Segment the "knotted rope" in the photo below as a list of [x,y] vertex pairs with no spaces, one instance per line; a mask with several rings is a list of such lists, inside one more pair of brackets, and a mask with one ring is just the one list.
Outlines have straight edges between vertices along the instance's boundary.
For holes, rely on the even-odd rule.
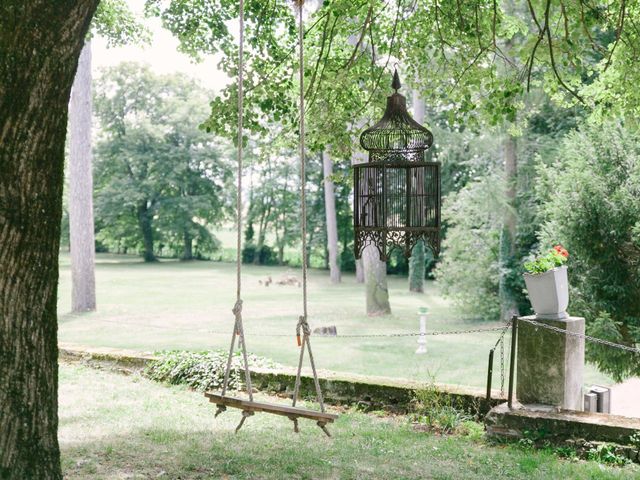
[[[317,399],[322,413],[325,412],[324,401],[323,396],[318,377],[310,342],[311,330],[304,316],[300,316],[296,329],[296,335],[298,340],[298,344],[301,348],[298,365],[293,396],[293,406],[295,406],[298,398],[301,381],[301,373],[303,360],[305,351],[305,346],[308,351],[310,363],[312,369]],[[303,335],[301,342],[300,340],[300,336],[301,330]]]
[[[307,320],[308,316],[307,271],[307,235],[306,192],[305,187],[306,179],[305,156],[305,115],[304,92],[304,37],[303,8],[304,0],[295,0],[298,16],[298,58],[299,66],[298,70],[299,86],[299,151],[300,173],[301,221],[302,286],[303,292],[303,315],[299,319],[296,329],[296,334],[298,345],[301,349],[299,359],[293,398],[293,406],[296,405],[300,387],[302,365],[306,346],[309,354],[309,358],[313,374],[317,398],[321,411],[325,413],[324,401],[309,340],[311,333]],[[302,342],[300,338],[301,330],[303,334]],[[325,428],[321,424],[322,429],[328,434]]]
[[[222,397],[226,394],[232,363],[232,359],[235,346],[236,336],[239,337],[239,343],[242,350],[246,385],[249,398],[253,401],[252,385],[243,327],[242,314],[242,308],[243,302],[241,298],[242,286],[242,190],[243,158],[243,87],[244,65],[244,0],[239,0],[239,39],[238,62],[238,116],[237,157],[238,164],[237,181],[237,192],[236,199],[237,209],[236,214],[237,232],[236,245],[237,249],[236,262],[236,301],[232,310],[235,320],[226,368],[222,391]],[[224,406],[219,404],[217,414],[224,410]],[[240,427],[246,417],[244,415]]]

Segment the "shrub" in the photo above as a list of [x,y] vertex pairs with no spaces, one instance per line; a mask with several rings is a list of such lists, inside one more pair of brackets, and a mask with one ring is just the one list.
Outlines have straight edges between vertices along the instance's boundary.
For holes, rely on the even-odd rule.
[[433,383],[424,389],[415,392],[415,397],[413,401],[413,412],[410,416],[411,420],[416,423],[424,426],[429,430],[437,433],[448,434],[458,432],[466,423],[472,419],[472,416],[457,408],[454,404],[450,396],[442,393]]
[[[228,356],[228,352],[221,350],[203,352],[175,351],[161,352],[159,360],[151,362],[146,368],[144,373],[149,379],[175,385],[181,384],[200,391],[222,388]],[[242,388],[241,372],[243,368],[243,361],[240,353],[236,352],[232,358],[232,367],[229,378],[228,389],[233,390],[238,390]],[[276,367],[275,363],[268,359],[251,354],[248,359],[250,367]]]
[[[615,123],[608,123],[596,128],[590,124],[566,137],[555,164],[540,169],[537,185],[538,194],[543,202],[540,216],[546,220],[540,235],[543,244],[561,242],[571,252],[572,258],[568,273],[570,278],[572,313],[587,319],[587,333],[615,342],[633,346],[640,342],[640,131]],[[604,345],[587,344],[587,359],[596,363],[601,370],[610,374],[617,380],[640,374],[640,363],[636,354],[616,350]]]

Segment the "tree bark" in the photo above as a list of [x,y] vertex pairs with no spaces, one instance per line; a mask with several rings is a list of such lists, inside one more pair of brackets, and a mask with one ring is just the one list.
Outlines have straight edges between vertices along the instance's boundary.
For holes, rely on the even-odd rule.
[[379,256],[379,252],[375,246],[370,245],[365,248],[362,255],[365,275],[366,293],[366,313],[370,316],[379,316],[391,314],[391,309],[389,301],[389,296],[386,271],[386,262],[380,261]]
[[152,215],[150,210],[146,201],[138,206],[137,211],[138,222],[143,238],[143,257],[145,262],[155,262],[157,259],[154,253],[154,239],[152,223]]
[[60,1],[41,1],[5,0],[0,7],[0,188],[0,479],[62,479],[57,435],[58,419],[57,410],[58,382],[57,359],[57,310],[58,259],[64,176],[64,152],[70,92],[83,42],[98,0]]
[[324,180],[325,209],[327,237],[328,259],[331,283],[340,283],[341,279],[341,275],[338,257],[338,232],[335,199],[335,191],[334,184],[331,178],[333,171],[333,163],[330,155],[326,152],[322,152]]
[[72,312],[92,311],[96,309],[95,278],[95,247],[93,205],[92,148],[91,128],[92,124],[92,105],[91,42],[87,40],[81,53],[71,95],[69,110],[69,141],[70,145],[69,166],[69,208],[72,287]]
[[508,282],[507,276],[514,266],[515,242],[517,231],[516,201],[517,191],[517,163],[516,142],[515,138],[507,133],[503,142],[503,153],[505,168],[505,194],[507,205],[504,217],[500,240],[500,255],[501,274],[499,284],[499,296],[501,304],[501,320],[508,321],[513,315],[518,313],[513,288]]
[[[412,254],[409,260],[409,289],[411,292],[424,293],[424,281],[426,268],[425,261],[425,246],[424,241],[418,240],[412,251]],[[424,121],[425,105],[423,100],[419,95],[418,91],[413,90],[413,101],[414,119],[421,125]]]
[[184,243],[183,251],[182,260],[193,260],[193,239],[190,233],[185,230],[183,234],[183,245]]
[[[386,263],[379,260],[379,252],[375,246],[369,245],[363,249],[361,261],[362,269],[362,277],[365,284],[366,296],[366,311],[368,316],[377,316],[389,314],[391,313],[387,283],[386,272]],[[367,161],[366,155],[361,152],[355,152],[351,161],[355,164]],[[358,278],[358,261],[356,261],[356,278]]]
[[[356,270],[356,283],[365,283],[365,275],[364,262],[362,257],[355,260]],[[356,152],[353,156],[352,163],[357,163],[361,162],[366,161],[366,155],[361,152]]]
[[356,272],[356,283],[365,283],[364,267],[362,258],[355,260]]

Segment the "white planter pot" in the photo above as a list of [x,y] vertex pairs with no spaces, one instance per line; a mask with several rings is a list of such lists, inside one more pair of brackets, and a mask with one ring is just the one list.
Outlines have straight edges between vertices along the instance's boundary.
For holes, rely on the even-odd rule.
[[566,311],[569,301],[567,266],[561,266],[541,274],[533,274],[525,273],[524,276],[529,298],[537,317],[543,319],[563,319],[568,318]]

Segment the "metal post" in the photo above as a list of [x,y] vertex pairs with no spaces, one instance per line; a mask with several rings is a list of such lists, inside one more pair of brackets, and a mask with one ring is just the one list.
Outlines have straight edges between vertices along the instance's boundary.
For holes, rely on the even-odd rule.
[[488,368],[487,383],[486,400],[489,401],[491,400],[492,376],[493,374],[493,371],[494,349],[491,349],[489,353]]
[[511,347],[510,366],[509,377],[508,400],[508,406],[510,409],[512,408],[513,396],[514,378],[515,372],[516,354],[517,336],[517,316],[514,315],[512,319],[512,330]]

